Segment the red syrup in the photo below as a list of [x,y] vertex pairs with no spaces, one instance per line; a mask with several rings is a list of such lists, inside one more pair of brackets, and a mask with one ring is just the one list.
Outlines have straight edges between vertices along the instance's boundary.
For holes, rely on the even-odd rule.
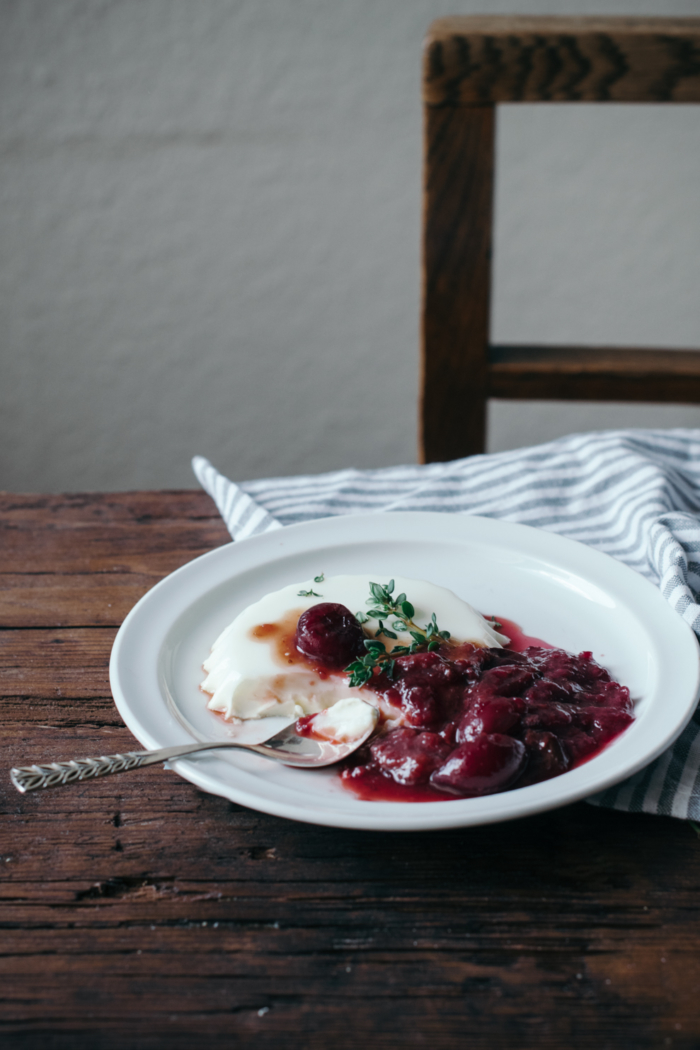
[[427,784],[413,787],[401,784],[387,777],[377,769],[345,768],[340,775],[341,782],[363,801],[404,802],[420,803],[454,801],[454,796],[449,796]]
[[506,648],[515,652],[521,653],[530,647],[534,647],[546,649],[554,649],[556,647],[545,641],[534,636],[525,635],[519,626],[512,621],[502,617],[493,617],[496,623],[500,625],[496,629],[501,633],[509,637],[510,641]]
[[298,718],[295,725],[295,730],[298,736],[319,739],[319,735],[314,731],[314,714],[310,714]]
[[329,741],[329,737],[320,733],[315,730],[315,722],[318,713],[314,713],[298,718],[295,725],[295,730],[298,736],[312,739],[320,741]]
[[[596,757],[607,749],[623,733],[627,727],[625,724],[618,732],[613,735],[594,750],[573,762],[569,769],[575,769],[586,764],[592,759]],[[630,722],[634,719],[630,718]]]
[[367,686],[404,712],[404,726],[379,735],[344,762],[340,775],[342,784],[364,801],[435,802],[485,795],[541,782],[582,765],[608,747],[631,723],[633,706],[627,689],[617,683],[592,658],[592,653],[569,654],[538,638],[526,635],[513,621],[496,618],[511,641],[506,649],[483,649],[469,645],[444,647],[433,654],[425,653],[399,659],[395,681],[377,674]]
[[[590,652],[571,654],[524,633],[516,623],[497,616],[502,632],[511,639],[506,649],[447,643],[434,652],[397,657],[394,678],[378,673],[363,687],[376,693],[389,707],[402,711],[403,725],[392,729],[383,715],[378,733],[340,766],[341,783],[364,801],[441,802],[510,790],[550,779],[587,762],[609,746],[631,724],[633,707],[627,688],[613,681],[607,671],[594,661]],[[331,648],[336,637],[344,660],[354,645],[350,611],[339,605],[334,612],[326,602],[305,612],[304,633],[294,628],[296,612],[278,624],[266,624],[254,629],[254,637],[271,645],[279,665],[304,664],[322,677],[345,677]],[[296,723],[301,735],[315,735],[310,715]]]

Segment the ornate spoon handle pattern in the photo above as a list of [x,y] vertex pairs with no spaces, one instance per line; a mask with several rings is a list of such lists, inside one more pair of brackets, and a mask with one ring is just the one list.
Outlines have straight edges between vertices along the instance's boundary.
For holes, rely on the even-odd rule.
[[219,742],[193,743],[150,751],[133,751],[104,756],[12,768],[10,772],[12,783],[22,793],[48,788],[59,787],[75,782],[125,772],[140,767],[181,757],[201,751],[222,748],[237,748],[255,751],[270,757],[275,757],[264,745],[245,745],[227,741]]
[[336,763],[357,749],[373,733],[379,713],[369,704],[372,715],[371,724],[362,736],[348,741],[332,741],[299,736],[293,723],[260,744],[249,744],[230,740],[214,742],[191,743],[153,750],[127,752],[104,756],[18,767],[10,770],[11,781],[17,790],[24,793],[42,789],[65,786],[72,783],[123,772],[156,763],[184,757],[203,751],[222,749],[236,749],[251,752],[293,767],[306,768],[319,768]]
[[10,773],[12,782],[17,789],[23,793],[46,788],[62,786],[74,781],[90,779],[133,769],[145,764],[149,764],[149,752],[128,752],[94,758],[74,760],[13,768]]

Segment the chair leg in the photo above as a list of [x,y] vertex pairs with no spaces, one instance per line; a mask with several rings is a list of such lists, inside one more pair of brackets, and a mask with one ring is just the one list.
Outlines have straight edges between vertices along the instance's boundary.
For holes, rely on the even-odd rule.
[[488,349],[493,190],[495,106],[425,106],[425,169],[423,263],[421,454],[422,462],[447,460],[484,451],[488,380],[487,359]]

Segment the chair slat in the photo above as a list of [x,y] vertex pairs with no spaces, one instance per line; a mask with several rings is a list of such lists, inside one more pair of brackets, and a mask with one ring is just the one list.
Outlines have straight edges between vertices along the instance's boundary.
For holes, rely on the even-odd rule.
[[515,346],[491,346],[489,350],[488,396],[513,399],[547,399],[613,401],[669,402],[692,404],[700,403],[700,350],[665,350],[661,349]]
[[438,19],[429,28],[424,55],[423,100],[430,105],[547,101],[700,102],[700,18],[599,18],[464,16]]

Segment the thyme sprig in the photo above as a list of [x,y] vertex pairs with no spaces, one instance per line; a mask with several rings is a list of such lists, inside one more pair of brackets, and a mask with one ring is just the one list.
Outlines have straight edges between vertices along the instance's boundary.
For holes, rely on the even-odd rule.
[[[306,590],[297,591],[297,595],[301,597],[323,597],[320,593],[316,592],[312,589]],[[320,583],[324,582],[325,578],[324,572],[322,572],[313,578],[314,583]]]
[[[365,602],[372,607],[366,612],[356,612],[356,618],[361,624],[373,619],[378,620],[378,627],[374,637],[365,639],[364,643],[367,653],[350,664],[345,670],[350,676],[349,686],[362,686],[373,676],[375,668],[379,667],[392,679],[395,675],[395,657],[420,651],[434,651],[444,641],[450,640],[450,633],[439,629],[434,612],[429,623],[422,628],[414,621],[415,609],[404,592],[394,597],[395,580],[391,579],[387,585],[370,582],[371,597]],[[380,639],[380,634],[388,639],[397,640],[397,632],[408,632],[412,639],[410,645],[396,645],[390,652],[386,652],[386,645]],[[385,622],[391,619],[391,623],[388,628]]]

